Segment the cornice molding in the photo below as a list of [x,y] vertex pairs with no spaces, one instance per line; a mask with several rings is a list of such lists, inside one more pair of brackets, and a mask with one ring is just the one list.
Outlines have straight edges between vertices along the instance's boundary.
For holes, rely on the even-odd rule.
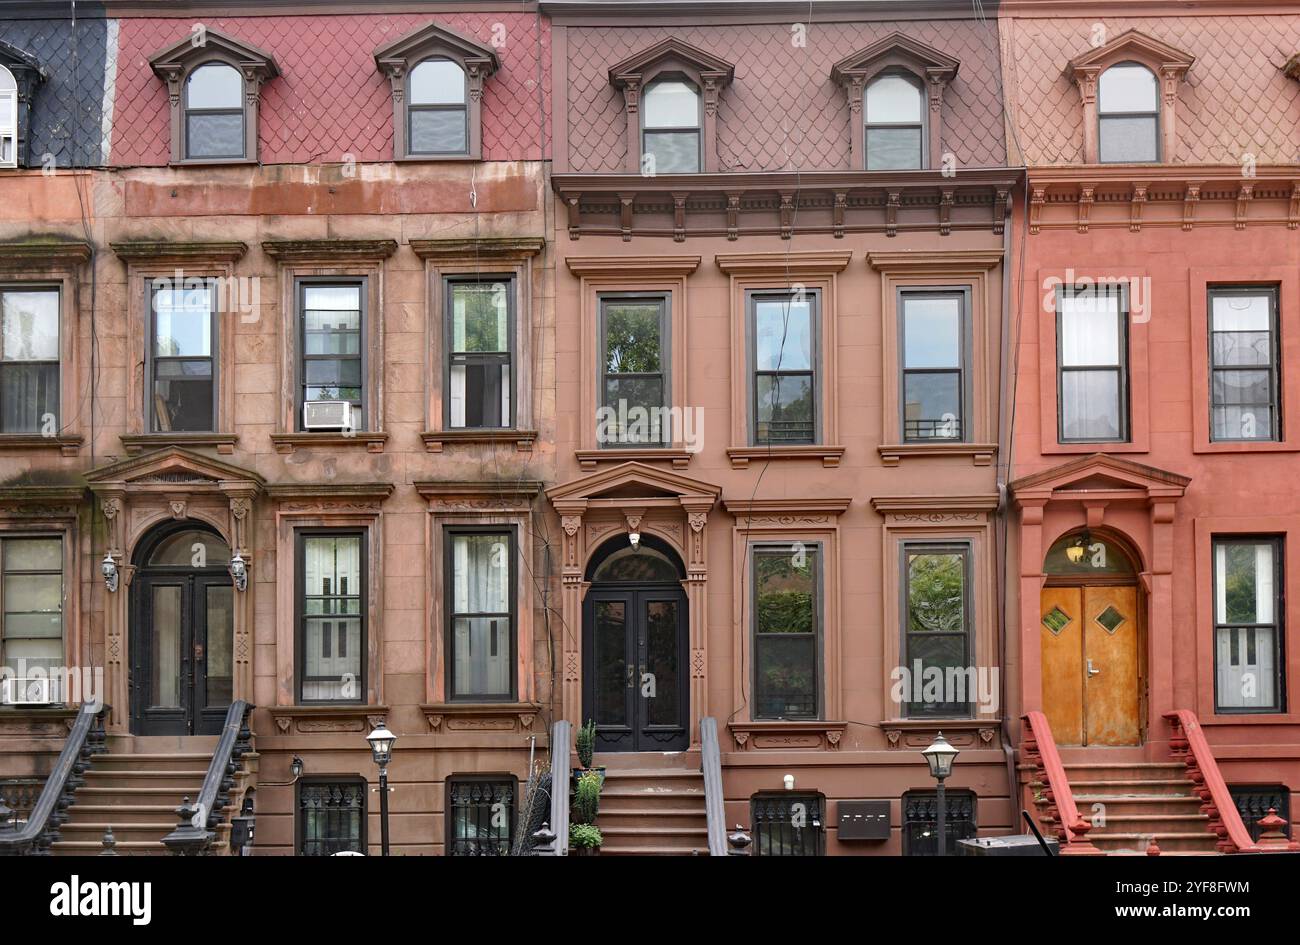
[[353,259],[367,259],[372,260],[389,258],[397,249],[398,243],[391,239],[321,239],[317,240],[286,240],[264,241],[262,245],[263,251],[272,258],[284,261],[295,261]]
[[989,270],[1003,262],[1003,255],[1000,251],[984,250],[917,250],[894,252],[868,252],[867,263],[872,269],[881,272],[949,271]]
[[879,513],[934,512],[992,512],[998,507],[999,499],[996,493],[968,495],[911,495],[879,496],[873,497],[870,501],[872,508]]
[[727,512],[738,517],[810,514],[839,515],[847,511],[852,502],[851,498],[772,498],[768,499],[724,499],[723,504]]
[[239,241],[204,241],[180,242],[160,241],[133,241],[111,242],[110,247],[117,256],[127,262],[140,263],[152,263],[171,260],[210,262],[234,262],[243,257],[247,250],[247,244]]
[[576,276],[619,274],[683,276],[696,272],[702,260],[700,256],[572,256],[565,259],[566,266]]
[[0,265],[42,263],[72,265],[83,263],[90,259],[92,252],[92,247],[90,243],[78,240],[23,240],[21,241],[0,243]]
[[837,252],[812,252],[715,254],[715,264],[725,273],[735,275],[757,275],[774,273],[806,275],[832,274],[843,271],[852,259],[852,251]]
[[426,260],[476,258],[499,260],[515,260],[524,259],[541,254],[546,246],[543,237],[497,237],[476,239],[414,239],[409,241],[410,247],[419,258]]
[[345,483],[329,482],[327,483],[280,483],[267,486],[264,491],[269,498],[278,501],[301,500],[313,500],[328,503],[332,501],[353,501],[357,500],[382,501],[388,498],[394,491],[393,483]]

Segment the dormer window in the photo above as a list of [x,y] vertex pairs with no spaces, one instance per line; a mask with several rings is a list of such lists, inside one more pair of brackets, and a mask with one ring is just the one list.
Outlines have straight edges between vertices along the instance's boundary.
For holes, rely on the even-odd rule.
[[31,103],[37,86],[46,80],[46,71],[32,55],[0,39],[0,168],[16,168],[25,165],[25,145],[30,118]]
[[243,81],[238,71],[230,65],[216,62],[200,66],[191,72],[185,84],[185,126],[186,158],[244,158],[245,135],[244,130]]
[[171,113],[170,129],[171,163],[255,163],[258,158],[258,115],[261,85],[281,74],[271,54],[207,26],[203,44],[194,45],[190,34],[149,58],[154,72],[167,83]]
[[1159,160],[1158,124],[1159,114],[1158,86],[1155,75],[1142,64],[1126,62],[1111,67],[1102,72],[1098,84],[1099,163],[1124,163],[1155,162]]
[[908,73],[883,74],[867,86],[865,97],[865,150],[867,170],[889,170],[918,169],[924,166],[925,143],[924,126],[924,94],[919,80]]
[[481,116],[484,83],[500,66],[495,51],[466,36],[436,24],[429,24],[374,51],[375,64],[391,81],[394,113],[394,160],[482,159]]
[[0,65],[0,167],[12,168],[17,166],[17,144],[18,134],[17,113],[17,84],[12,73],[6,68]]
[[408,110],[408,131],[409,151],[411,155],[432,155],[465,154],[468,149],[468,98],[465,71],[450,59],[432,58],[420,62],[410,73]]
[[698,89],[688,82],[678,79],[663,79],[654,82],[646,89],[643,108],[644,119],[642,137],[643,173],[698,173],[701,169],[700,146],[701,103]]

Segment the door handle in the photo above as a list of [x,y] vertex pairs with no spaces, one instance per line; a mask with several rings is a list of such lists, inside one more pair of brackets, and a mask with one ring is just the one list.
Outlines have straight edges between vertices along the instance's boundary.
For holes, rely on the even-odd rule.
[[627,688],[635,688],[635,670],[636,668],[634,664],[629,663],[626,668],[627,670]]
[[1089,677],[1091,677],[1100,674],[1101,670],[1097,668],[1094,668],[1092,659],[1087,659],[1087,672]]

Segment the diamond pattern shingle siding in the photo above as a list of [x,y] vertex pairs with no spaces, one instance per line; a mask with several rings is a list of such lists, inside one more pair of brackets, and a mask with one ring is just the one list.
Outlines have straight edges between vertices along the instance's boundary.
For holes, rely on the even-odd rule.
[[[383,43],[434,21],[491,46],[497,23],[504,27],[504,44],[495,46],[502,68],[485,83],[483,102],[483,156],[485,160],[537,160],[550,150],[543,136],[548,125],[550,67],[549,24],[531,14],[489,12],[428,15],[412,14],[277,16],[209,19],[204,23],[273,53],[283,74],[263,87],[260,114],[260,159],[265,163],[337,162],[347,153],[362,162],[392,160],[392,109],[390,81],[376,70],[372,52]],[[190,33],[190,20],[123,18],[120,27],[112,155],[114,165],[166,165],[169,155],[168,103],[165,85],[151,70],[147,59],[156,51]]]
[[1066,19],[1018,19],[1004,21],[1003,28],[1010,31],[1009,73],[1017,89],[1018,137],[1030,165],[1081,163],[1083,143],[1082,108],[1076,87],[1065,74],[1068,60],[1089,49],[1095,23],[1103,23],[1110,38],[1133,28],[1197,57],[1178,92],[1178,163],[1240,163],[1245,153],[1253,153],[1258,163],[1294,163],[1300,159],[1300,141],[1294,133],[1300,122],[1300,84],[1284,75],[1280,67],[1300,49],[1300,16],[1250,16]]
[[718,113],[718,144],[721,169],[741,171],[843,169],[850,167],[848,106],[845,92],[830,79],[832,64],[898,29],[961,60],[960,72],[946,92],[943,109],[944,149],[954,152],[960,166],[987,166],[1005,163],[996,24],[956,20],[903,23],[882,22],[811,25],[804,48],[792,44],[790,24],[700,26],[605,29],[572,26],[568,31],[568,129],[571,169],[581,172],[623,171],[626,154],[626,126],[621,93],[608,83],[608,67],[670,35],[735,64],[734,81],[721,95]]
[[102,19],[78,19],[74,44],[71,20],[13,20],[0,22],[0,39],[36,57],[50,76],[38,89],[33,99],[28,137],[28,161],[33,166],[40,166],[46,153],[54,155],[57,166],[94,166],[102,163],[101,129],[106,51],[106,21]]

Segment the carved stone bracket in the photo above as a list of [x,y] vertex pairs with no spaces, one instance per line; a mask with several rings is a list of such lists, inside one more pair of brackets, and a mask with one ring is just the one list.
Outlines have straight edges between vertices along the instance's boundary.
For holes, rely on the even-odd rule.
[[429,703],[420,705],[431,733],[438,734],[515,732],[527,733],[533,730],[542,706],[534,703]]
[[769,721],[733,722],[727,726],[740,750],[837,750],[848,723],[843,721],[808,720],[804,721],[784,721]]

